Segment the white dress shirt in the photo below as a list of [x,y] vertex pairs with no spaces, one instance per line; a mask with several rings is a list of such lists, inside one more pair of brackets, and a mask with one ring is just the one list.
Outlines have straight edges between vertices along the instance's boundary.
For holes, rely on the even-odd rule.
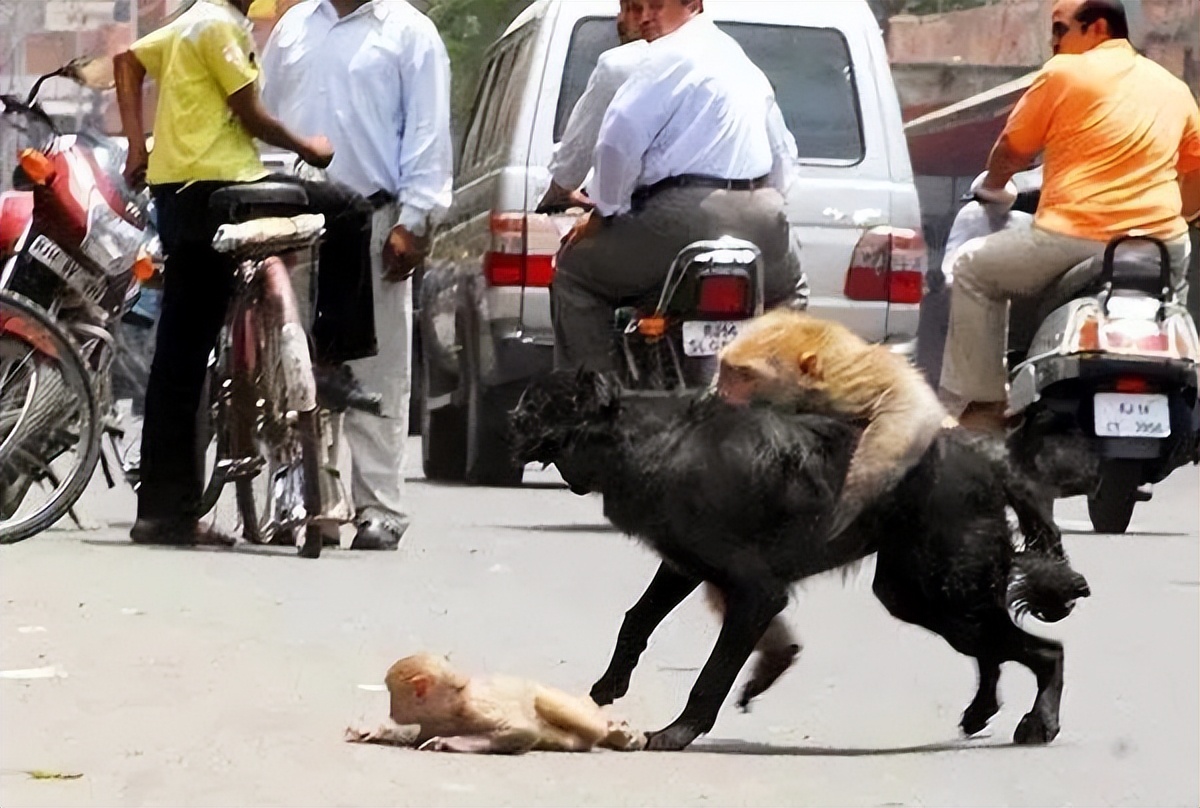
[[263,55],[263,102],[285,125],[304,136],[326,135],[336,150],[327,175],[367,197],[381,190],[395,196],[401,206],[398,223],[421,236],[429,220],[436,221],[449,207],[452,194],[453,148],[450,131],[450,67],[446,49],[433,23],[405,0],[372,0],[340,20],[330,0],[308,0],[290,9],[275,26]]
[[620,89],[605,114],[594,156],[595,174],[589,193],[601,215],[610,216],[629,211],[634,190],[673,176],[691,174],[712,176],[724,179],[754,179],[768,175],[771,185],[786,192],[797,157],[796,142],[787,128],[768,78],[746,55],[734,39],[719,30],[707,15],[699,14],[672,33],[650,44],[646,58],[633,75]]
[[649,44],[643,40],[636,40],[601,53],[585,90],[572,110],[560,142],[549,167],[554,183],[571,191],[580,188],[585,182],[592,168],[593,157],[605,112],[620,88],[636,70],[647,54]]

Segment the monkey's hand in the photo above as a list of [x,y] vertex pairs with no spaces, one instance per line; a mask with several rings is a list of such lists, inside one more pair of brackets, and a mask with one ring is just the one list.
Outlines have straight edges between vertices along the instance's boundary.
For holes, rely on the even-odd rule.
[[599,745],[603,748],[619,751],[640,751],[645,749],[647,742],[645,733],[633,730],[625,720],[618,721],[609,719],[608,734],[602,739]]
[[374,743],[410,747],[415,745],[420,735],[420,725],[402,725],[389,721],[373,729],[347,727],[343,734],[345,742],[364,743]]

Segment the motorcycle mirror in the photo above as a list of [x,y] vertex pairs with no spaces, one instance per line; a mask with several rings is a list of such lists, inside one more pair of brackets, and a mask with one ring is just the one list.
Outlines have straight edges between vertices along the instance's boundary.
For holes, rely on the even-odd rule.
[[115,87],[114,69],[112,59],[105,57],[82,57],[72,61],[62,69],[62,75],[89,89],[96,90],[107,90]]

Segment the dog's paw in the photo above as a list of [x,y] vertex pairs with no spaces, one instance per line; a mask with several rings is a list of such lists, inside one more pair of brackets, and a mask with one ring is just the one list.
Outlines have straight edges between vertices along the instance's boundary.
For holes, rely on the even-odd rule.
[[1016,745],[1042,745],[1050,743],[1057,735],[1060,730],[1056,722],[1052,725],[1036,712],[1030,712],[1021,719],[1014,733],[1013,740]]
[[680,751],[692,743],[701,733],[697,730],[685,724],[675,724],[657,732],[647,733],[646,751]]

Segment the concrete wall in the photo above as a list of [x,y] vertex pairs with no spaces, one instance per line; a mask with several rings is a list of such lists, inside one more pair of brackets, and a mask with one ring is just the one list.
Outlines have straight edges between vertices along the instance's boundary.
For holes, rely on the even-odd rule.
[[[1050,56],[1049,18],[1053,0],[999,0],[979,8],[923,16],[899,15],[891,18],[888,27],[888,46],[893,65],[919,63],[1033,67],[1042,65]],[[1124,0],[1130,20],[1132,41],[1150,57],[1187,82],[1194,92],[1200,92],[1200,0]]]

